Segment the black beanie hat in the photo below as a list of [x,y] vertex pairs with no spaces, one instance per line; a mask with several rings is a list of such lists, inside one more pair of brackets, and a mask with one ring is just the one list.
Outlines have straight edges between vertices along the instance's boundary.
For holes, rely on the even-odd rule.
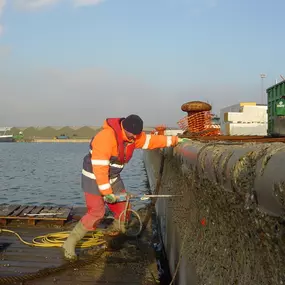
[[128,132],[133,133],[131,134],[137,135],[141,133],[143,129],[143,120],[137,115],[131,114],[133,115],[130,115],[123,120],[122,123],[123,128]]

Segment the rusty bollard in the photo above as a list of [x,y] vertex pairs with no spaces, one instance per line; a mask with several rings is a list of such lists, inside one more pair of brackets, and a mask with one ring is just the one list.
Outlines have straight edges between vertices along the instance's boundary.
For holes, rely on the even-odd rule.
[[155,131],[156,130],[158,135],[164,135],[165,129],[166,131],[166,126],[164,125],[159,125],[155,127]]
[[207,120],[207,113],[212,109],[211,105],[205,102],[199,101],[192,101],[185,103],[181,106],[181,110],[185,112],[187,112],[187,119],[189,133],[190,132],[192,133],[204,131],[206,126],[209,122]]

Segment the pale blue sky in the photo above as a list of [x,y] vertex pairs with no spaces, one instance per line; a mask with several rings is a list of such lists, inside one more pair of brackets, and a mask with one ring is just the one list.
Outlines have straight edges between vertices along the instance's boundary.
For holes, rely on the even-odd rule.
[[267,77],[264,81],[264,87],[268,87],[285,75],[285,39],[284,34],[285,20],[284,16],[285,0],[107,0],[103,1],[83,0],[0,0],[0,22],[2,32],[0,36],[0,125],[99,125],[105,117],[127,115],[131,113],[139,113],[147,125],[165,123],[172,126],[185,114],[179,108],[184,102],[194,100],[209,100],[213,105],[214,112],[218,113],[220,108],[241,101],[261,101],[261,84],[260,73],[266,73]]

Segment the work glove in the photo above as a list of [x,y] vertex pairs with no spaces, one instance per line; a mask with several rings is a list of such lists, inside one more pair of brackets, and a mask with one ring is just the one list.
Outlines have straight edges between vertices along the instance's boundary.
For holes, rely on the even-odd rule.
[[178,144],[185,142],[189,139],[186,138],[178,138]]
[[117,199],[115,195],[113,194],[109,194],[104,196],[104,201],[111,204],[116,203]]

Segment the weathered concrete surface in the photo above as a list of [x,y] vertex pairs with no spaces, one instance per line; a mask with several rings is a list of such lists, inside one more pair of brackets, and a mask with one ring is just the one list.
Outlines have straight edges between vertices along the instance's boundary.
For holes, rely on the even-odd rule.
[[[200,284],[285,284],[285,217],[284,213],[285,169],[285,145],[281,143],[261,144],[233,144],[188,142],[175,148],[164,151],[166,156],[160,194],[182,194],[184,198],[158,199],[156,206],[171,271],[174,275],[179,258],[180,262],[175,284],[185,285]],[[151,188],[154,189],[160,163],[162,152],[158,151],[145,151],[144,158]]]

